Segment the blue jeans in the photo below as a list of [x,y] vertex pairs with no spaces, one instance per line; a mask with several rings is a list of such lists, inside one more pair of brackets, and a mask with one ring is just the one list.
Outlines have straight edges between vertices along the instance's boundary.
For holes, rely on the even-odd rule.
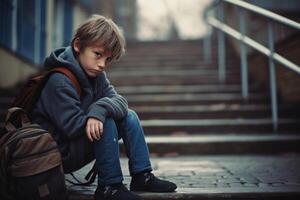
[[101,186],[108,185],[116,183],[121,183],[123,180],[119,156],[119,145],[118,140],[122,137],[125,147],[127,156],[129,159],[129,170],[131,175],[147,170],[152,171],[149,155],[149,151],[147,145],[145,141],[144,132],[141,126],[140,121],[137,115],[133,110],[129,110],[127,116],[123,119],[117,122],[111,118],[107,118],[104,124],[103,133],[100,140],[94,141],[94,149],[96,160],[96,168],[98,171],[98,185]]

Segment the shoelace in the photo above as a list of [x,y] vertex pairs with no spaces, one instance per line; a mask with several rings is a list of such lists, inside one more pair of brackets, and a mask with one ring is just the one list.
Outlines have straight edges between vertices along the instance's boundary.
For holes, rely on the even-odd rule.
[[103,193],[105,197],[105,198],[110,197],[111,197],[116,194],[119,190],[127,191],[127,188],[122,184],[120,187],[116,188],[115,188],[111,186],[107,186],[104,188],[104,192]]
[[145,184],[151,183],[155,178],[155,177],[152,173],[148,172],[150,173],[145,173],[144,176],[146,177],[144,183],[145,181]]

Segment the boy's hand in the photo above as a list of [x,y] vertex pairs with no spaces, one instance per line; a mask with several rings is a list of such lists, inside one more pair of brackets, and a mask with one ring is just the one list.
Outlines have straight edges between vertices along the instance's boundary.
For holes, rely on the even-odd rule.
[[99,120],[95,118],[90,118],[87,120],[86,127],[86,133],[88,138],[92,143],[93,141],[94,140],[98,140],[100,139],[103,132],[103,123]]

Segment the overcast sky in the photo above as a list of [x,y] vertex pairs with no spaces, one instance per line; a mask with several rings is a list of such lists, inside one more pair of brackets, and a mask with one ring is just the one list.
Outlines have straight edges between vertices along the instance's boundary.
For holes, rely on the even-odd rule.
[[183,39],[192,39],[201,37],[207,33],[207,29],[202,19],[203,11],[206,6],[212,1],[210,0],[137,0],[138,6],[138,16],[139,20],[138,25],[138,38],[143,40],[162,39],[166,39],[169,35],[171,27],[171,21],[174,21],[176,29],[177,28],[179,37]]

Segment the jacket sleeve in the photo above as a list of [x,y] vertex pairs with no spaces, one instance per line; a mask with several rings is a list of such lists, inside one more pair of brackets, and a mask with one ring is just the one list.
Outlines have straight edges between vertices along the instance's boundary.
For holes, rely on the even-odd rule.
[[107,78],[105,73],[104,72],[101,78],[101,86],[100,90],[102,91],[97,91],[97,93],[101,94],[99,98],[89,107],[88,111],[90,115],[98,115],[98,116],[104,113],[106,116],[100,120],[104,123],[106,117],[110,117],[117,120],[122,118],[126,116],[128,112],[128,105],[127,100],[116,92],[113,86],[112,86]]
[[80,135],[85,132],[85,128],[86,122],[89,116],[89,113],[85,113],[82,107],[80,99],[75,88],[70,80],[65,75],[57,73],[52,75],[49,79],[42,92],[40,99],[47,116],[51,121],[56,128],[58,128],[65,138],[71,139],[76,137]]

